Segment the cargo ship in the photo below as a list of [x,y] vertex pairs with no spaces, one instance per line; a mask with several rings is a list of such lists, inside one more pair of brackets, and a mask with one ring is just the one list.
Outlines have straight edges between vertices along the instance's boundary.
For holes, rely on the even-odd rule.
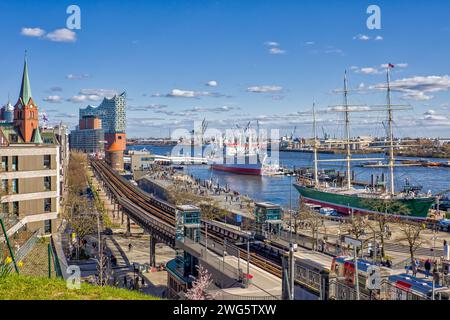
[[[226,159],[226,158],[221,161],[222,159],[218,158],[208,161],[212,170],[221,171],[238,174],[255,175],[259,176],[263,175],[263,164],[259,159],[257,163],[248,163],[249,157],[242,156],[244,157],[236,157],[231,159],[230,163],[225,162],[230,158]],[[247,160],[247,163],[244,162]],[[238,163],[243,162],[245,163]]]
[[[394,170],[395,164],[394,151],[393,110],[408,110],[410,106],[391,105],[390,69],[394,66],[389,64],[386,71],[387,79],[387,104],[370,108],[352,105],[348,104],[347,76],[344,77],[344,104],[338,107],[339,112],[344,112],[345,120],[346,157],[342,159],[334,159],[318,160],[318,146],[315,113],[315,108],[313,104],[314,156],[314,177],[300,177],[294,186],[301,195],[302,202],[319,205],[335,209],[342,214],[360,213],[365,214],[387,214],[418,219],[427,218],[429,211],[435,200],[431,193],[425,194],[420,193],[420,188],[411,186],[407,183],[400,192],[396,192],[394,182]],[[351,161],[384,161],[384,158],[356,159],[352,157],[350,145],[350,112],[359,112],[357,110],[387,112],[387,146],[382,147],[389,150],[388,160],[386,165],[389,170],[389,183],[378,185],[373,184],[365,189],[353,187],[351,177]],[[319,181],[318,164],[322,162],[336,162],[342,161],[346,163],[346,177],[344,185],[338,185],[328,182]],[[378,211],[382,202],[391,212],[382,212]]]
[[229,173],[260,176],[265,175],[273,175],[280,171],[279,165],[268,160],[267,153],[261,148],[261,144],[258,136],[255,140],[251,134],[248,134],[250,122],[245,129],[241,130],[240,134],[223,141],[221,139],[217,145],[213,145],[211,154],[208,158],[208,163],[212,170],[228,172]]

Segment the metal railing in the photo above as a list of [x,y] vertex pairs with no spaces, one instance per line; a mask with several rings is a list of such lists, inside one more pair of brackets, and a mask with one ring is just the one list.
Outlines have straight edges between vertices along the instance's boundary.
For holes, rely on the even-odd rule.
[[23,260],[31,251],[35,245],[39,240],[40,229],[36,230],[31,237],[16,251],[15,256],[16,260],[19,261]]
[[211,292],[211,294],[214,298],[216,300],[281,300],[281,295],[279,296],[274,295],[250,296],[238,295],[226,292],[222,290],[218,290],[220,291]]
[[[357,296],[355,287],[348,285],[343,282],[336,279],[330,279],[329,284],[329,298],[333,300],[356,300]],[[359,294],[359,300],[373,300],[374,296],[371,297],[371,295],[360,291]]]

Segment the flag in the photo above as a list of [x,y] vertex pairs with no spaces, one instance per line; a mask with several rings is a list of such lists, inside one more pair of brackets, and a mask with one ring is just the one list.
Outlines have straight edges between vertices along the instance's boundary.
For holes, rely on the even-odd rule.
[[395,66],[393,64],[389,63],[388,66],[390,68],[394,68]]

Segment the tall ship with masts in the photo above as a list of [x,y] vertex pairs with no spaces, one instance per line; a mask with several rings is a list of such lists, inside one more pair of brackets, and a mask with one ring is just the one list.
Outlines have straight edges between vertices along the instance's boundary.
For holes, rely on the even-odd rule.
[[[405,110],[407,106],[395,105],[391,104],[391,95],[390,72],[394,65],[388,64],[386,72],[387,88],[387,104],[370,108],[361,108],[361,106],[349,105],[348,100],[347,75],[344,79],[344,103],[340,106],[339,111],[343,112],[345,117],[345,138],[346,158],[318,160],[318,147],[315,106],[313,106],[314,156],[314,176],[310,177],[301,177],[294,185],[300,194],[303,202],[334,208],[341,214],[360,213],[397,215],[413,218],[426,218],[435,198],[429,194],[420,193],[420,189],[407,184],[397,193],[395,189],[395,174],[394,170],[395,164],[394,150],[393,111],[398,110]],[[389,150],[388,155],[389,180],[388,184],[374,185],[364,188],[358,188],[352,185],[351,162],[364,160],[377,161],[385,160],[384,158],[358,159],[352,157],[351,148],[350,129],[350,113],[360,111],[387,111],[386,141],[387,145],[383,147]],[[341,185],[320,181],[318,166],[320,162],[340,162],[346,162],[346,171],[345,182]]]

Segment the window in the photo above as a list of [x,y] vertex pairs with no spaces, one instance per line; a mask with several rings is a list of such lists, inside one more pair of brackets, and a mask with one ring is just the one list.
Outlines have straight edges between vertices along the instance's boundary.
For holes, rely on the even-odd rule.
[[1,158],[2,164],[1,162],[1,167],[2,171],[8,171],[8,157],[6,156],[2,156]]
[[51,198],[48,198],[44,199],[44,212],[46,213],[51,212],[51,205],[52,203]]
[[46,191],[50,191],[51,189],[51,177],[44,177],[44,187]]
[[45,220],[44,223],[44,230],[45,234],[47,234],[51,233],[51,220]]
[[12,203],[13,205],[13,214],[18,215],[19,215],[19,202],[18,203],[17,201]]
[[12,171],[17,171],[18,169],[18,156],[13,156],[12,159]]
[[12,191],[14,194],[18,194],[19,192],[19,186],[18,179],[13,179],[12,182]]
[[12,143],[17,143],[18,141],[18,135],[16,134],[9,134],[9,142]]
[[5,203],[2,203],[2,213],[5,214],[9,214],[9,205],[6,201]]
[[7,194],[8,194],[9,189],[8,186],[8,180],[6,179],[2,179],[2,191]]
[[49,155],[44,155],[43,158],[43,165],[45,169],[50,169],[51,167],[51,156]]

